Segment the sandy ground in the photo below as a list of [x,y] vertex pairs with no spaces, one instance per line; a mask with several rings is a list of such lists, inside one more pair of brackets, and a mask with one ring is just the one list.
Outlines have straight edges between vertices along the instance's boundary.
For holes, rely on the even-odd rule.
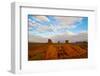
[[29,44],[28,48],[29,46],[28,51],[28,59],[31,60],[45,60],[60,59],[67,59],[82,58],[87,58],[88,57],[87,46],[82,45],[84,44],[79,45],[81,46],[73,44],[69,43],[71,44],[35,44],[37,45],[33,44]]

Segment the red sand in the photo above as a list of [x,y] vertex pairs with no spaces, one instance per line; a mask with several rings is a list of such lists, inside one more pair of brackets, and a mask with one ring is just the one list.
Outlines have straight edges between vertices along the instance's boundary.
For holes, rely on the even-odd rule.
[[[71,44],[68,43],[68,44],[63,43],[65,44],[56,44],[50,43],[52,44],[45,44],[47,43],[43,44],[36,44],[36,45],[31,43],[31,45],[29,42],[28,51],[28,59],[31,60],[46,60],[61,59],[68,59],[83,58],[87,58],[88,56],[87,49],[86,51],[87,47],[82,44],[81,46],[73,44],[69,43]],[[84,46],[84,48],[80,47],[83,46]]]

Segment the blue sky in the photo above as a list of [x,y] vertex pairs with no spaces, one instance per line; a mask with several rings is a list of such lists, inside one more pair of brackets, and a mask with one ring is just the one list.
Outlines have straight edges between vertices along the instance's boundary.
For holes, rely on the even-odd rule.
[[61,16],[42,16],[28,15],[28,27],[29,27],[28,29],[29,35],[38,36],[44,37],[46,38],[50,38],[54,36],[62,35],[66,34],[66,36],[75,35],[76,35],[83,32],[87,32],[88,28],[88,17],[76,17],[72,16],[74,17],[64,16],[65,17]]
[[80,22],[76,22],[74,25],[78,27],[69,29],[68,30],[75,33],[83,31],[87,31],[88,29],[88,18],[87,17],[83,17],[81,21]]

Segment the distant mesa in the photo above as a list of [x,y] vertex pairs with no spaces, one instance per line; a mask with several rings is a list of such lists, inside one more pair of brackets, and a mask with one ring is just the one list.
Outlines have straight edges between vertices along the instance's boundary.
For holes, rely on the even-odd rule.
[[86,41],[81,41],[79,42],[75,42],[76,44],[80,44],[85,43],[83,44],[88,44],[88,42]]
[[48,39],[48,43],[53,43],[51,39]]
[[58,44],[60,44],[60,41],[58,41]]
[[[55,43],[62,44],[63,43],[67,44],[71,43],[80,44],[87,44],[89,42],[85,41],[81,41],[73,42],[69,42],[69,40],[66,40],[63,42],[58,41]],[[48,39],[48,42],[46,43],[51,44],[56,42],[51,41],[53,40],[52,39]]]
[[65,43],[69,43],[69,40],[65,40]]
[[[49,44],[52,43],[54,42],[50,39],[48,39],[48,42]],[[69,40],[65,40],[65,43],[69,43]],[[56,43],[60,44],[62,42],[59,41]]]

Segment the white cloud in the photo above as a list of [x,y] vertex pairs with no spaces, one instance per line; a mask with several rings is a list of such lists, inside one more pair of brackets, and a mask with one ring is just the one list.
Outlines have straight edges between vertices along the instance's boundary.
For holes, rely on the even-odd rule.
[[33,27],[38,26],[38,24],[31,21],[29,21],[28,24],[29,27]]
[[38,20],[43,21],[48,21],[49,23],[49,19],[45,16],[35,16]]
[[53,31],[51,27],[49,26],[39,26],[37,29],[38,32],[51,31],[49,30]]
[[66,16],[68,17],[65,16],[63,17],[54,17],[57,19],[62,22],[59,24],[62,26],[66,26],[66,25],[70,26],[74,24],[76,22],[80,22],[82,19],[82,17],[76,17]]
[[73,36],[71,35],[76,35],[78,34],[67,30],[67,34]]
[[[44,35],[44,33],[42,34],[38,34],[39,36],[29,34],[29,41],[32,42],[47,42],[47,38],[51,38],[54,42],[57,42],[59,40],[63,42],[66,40],[69,40],[70,42],[81,41],[86,41],[87,39],[87,32],[86,31],[82,31],[78,33],[74,33],[70,31],[66,30],[61,32],[58,31],[61,30],[62,30],[66,28],[67,29],[71,28],[75,28],[78,26],[74,25],[74,23],[79,22],[82,20],[82,17],[56,17],[58,16],[54,17],[59,21],[59,25],[56,25],[56,26],[51,23],[50,25],[44,25],[40,23],[35,22],[33,21],[32,23],[32,20],[29,20],[29,26],[35,26],[33,27],[38,26],[36,33],[37,32],[45,32],[46,31],[51,32],[47,35]],[[38,19],[36,20],[45,21],[49,22],[50,21],[49,18],[48,18],[45,16],[34,16]],[[31,32],[32,34],[32,31]]]
[[61,35],[57,35],[51,38],[56,42],[59,41],[64,42],[65,40],[69,40],[71,42],[83,41],[87,41],[88,40],[88,36],[87,32],[81,32],[77,34],[75,34],[71,32],[67,32],[67,33]]
[[36,42],[45,43],[49,40],[48,39],[43,37],[30,34],[29,35],[28,41],[31,42]]
[[[38,25],[42,25],[44,29],[46,27],[48,31],[48,29],[51,29],[55,31],[55,30],[58,30],[58,29],[64,29],[64,28],[68,28],[69,29],[69,28],[75,28],[76,26],[74,25],[75,22],[80,22],[82,20],[82,17],[62,17],[62,16],[58,16],[58,17],[55,16],[54,18],[57,19],[59,21],[59,25],[57,25],[54,27],[54,25],[52,23],[51,24],[44,27],[42,24],[38,24]],[[46,22],[49,22],[50,21],[49,18],[47,18],[46,16],[35,16],[37,20],[39,20],[39,21],[46,21]],[[34,26],[35,25],[36,26],[37,24],[31,21],[30,21],[30,25],[33,25]],[[42,28],[41,28],[41,31],[42,31]],[[45,30],[43,29],[44,32],[46,29]],[[48,28],[47,27],[48,26]],[[51,27],[53,27],[51,28]],[[51,26],[51,27],[50,27]]]
[[84,33],[82,30],[80,33],[76,34],[72,32],[69,31],[63,34],[55,35],[56,36],[49,35],[46,37],[47,36],[42,37],[44,36],[38,36],[30,34],[29,35],[29,42],[40,42],[45,43],[49,40],[47,39],[52,39],[53,42],[59,42],[57,41],[64,42],[66,41],[64,40],[69,40],[71,42],[84,41],[88,41],[88,34],[85,30]]
[[[46,26],[42,25],[42,24],[39,24],[43,26],[39,27],[38,29],[40,29],[37,31],[41,31],[52,30],[53,32],[57,32],[58,30],[62,30],[66,28],[67,29],[72,28],[76,28],[78,26],[74,25],[75,22],[79,22],[83,19],[80,17],[64,17],[60,16],[62,17],[58,16],[60,17],[53,17],[59,21],[59,25],[56,25],[56,26],[52,24]],[[49,21],[49,18],[48,18],[44,16],[36,16],[37,18],[43,21]]]
[[[65,40],[69,40],[69,42],[73,42],[82,41],[88,41],[88,36],[87,32],[80,33],[76,34],[77,35],[67,32],[69,33],[57,35],[55,36],[53,36],[49,39],[52,39],[53,42],[59,42],[57,41],[64,42]],[[30,34],[29,37],[29,42],[37,42],[44,43],[48,42],[48,39],[50,38],[46,38],[42,36],[38,36]],[[70,34],[72,35],[69,35]]]

